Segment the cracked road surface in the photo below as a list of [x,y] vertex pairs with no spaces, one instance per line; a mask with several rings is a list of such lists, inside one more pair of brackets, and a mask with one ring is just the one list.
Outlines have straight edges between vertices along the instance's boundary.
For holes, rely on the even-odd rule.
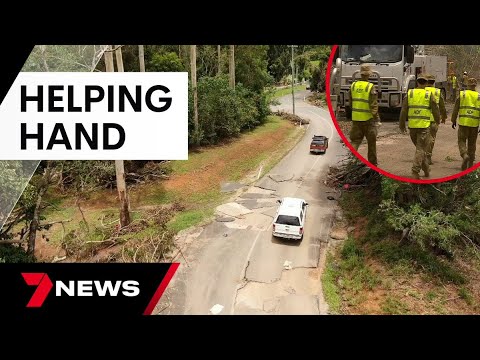
[[[182,263],[154,313],[163,314],[209,314],[209,310],[216,304],[223,305],[223,310],[219,314],[326,314],[328,309],[322,294],[320,279],[321,269],[319,265],[327,242],[334,213],[335,202],[327,199],[329,189],[324,184],[329,165],[336,164],[346,151],[339,139],[328,111],[311,105],[303,101],[308,92],[297,92],[295,100],[296,114],[311,121],[303,138],[271,171],[252,185],[239,190],[237,198],[216,208],[217,219],[203,228],[185,236],[186,247],[175,261]],[[303,241],[276,239],[272,237],[271,223],[277,208],[276,200],[285,196],[305,198],[309,204]],[[314,155],[309,153],[310,140],[314,134],[330,137],[329,150],[323,155]],[[287,96],[280,99],[281,104],[273,109],[292,112],[292,96]]]

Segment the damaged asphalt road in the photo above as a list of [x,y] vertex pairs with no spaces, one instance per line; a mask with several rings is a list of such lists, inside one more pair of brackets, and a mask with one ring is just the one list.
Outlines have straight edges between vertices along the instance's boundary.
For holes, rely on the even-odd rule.
[[[217,207],[215,220],[199,231],[184,234],[181,253],[176,259],[181,265],[157,307],[155,313],[166,314],[209,314],[212,307],[218,304],[219,314],[326,314],[328,309],[322,295],[319,263],[329,238],[335,203],[326,198],[327,189],[324,184],[329,165],[336,164],[346,151],[340,142],[328,112],[303,101],[305,91],[296,94],[296,114],[311,121],[305,135],[293,150],[284,157],[270,172],[250,186],[233,183],[223,184],[223,192],[237,191],[237,196],[230,202]],[[305,198],[309,204],[303,242],[272,238],[272,220],[277,208],[276,200],[285,196]],[[331,139],[327,153],[323,155],[313,155],[309,153],[310,140],[314,134],[327,136]],[[291,97],[280,98],[281,104],[278,109],[291,111]]]

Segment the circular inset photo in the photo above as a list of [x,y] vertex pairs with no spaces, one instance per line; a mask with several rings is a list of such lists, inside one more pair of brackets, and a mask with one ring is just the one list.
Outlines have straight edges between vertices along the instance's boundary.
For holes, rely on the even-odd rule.
[[480,115],[480,66],[473,66],[465,61],[462,50],[449,45],[337,45],[332,48],[327,73],[327,100],[332,117],[339,133],[345,143],[359,159],[382,174],[398,180],[415,183],[433,183],[447,181],[469,173],[480,166],[476,159],[476,145],[479,131]]

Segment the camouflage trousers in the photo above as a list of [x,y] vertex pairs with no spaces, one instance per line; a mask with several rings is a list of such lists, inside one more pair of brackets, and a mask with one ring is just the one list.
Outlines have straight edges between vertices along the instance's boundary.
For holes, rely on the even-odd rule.
[[412,171],[414,173],[419,174],[420,170],[422,170],[426,173],[429,173],[429,166],[426,155],[429,143],[430,132],[430,128],[410,128],[410,137],[414,145],[416,146],[416,150],[413,162]]
[[367,121],[352,121],[352,126],[350,132],[350,141],[352,146],[357,150],[365,137],[367,139],[368,151],[368,161],[374,165],[378,165],[376,147],[377,132],[377,128],[373,120],[369,120]]
[[426,154],[427,160],[431,160],[432,156],[433,149],[435,144],[436,137],[438,130],[439,126],[436,122],[432,122],[429,129],[430,129],[429,134],[427,141],[428,141],[428,145]]
[[458,145],[461,156],[463,160],[467,154],[468,156],[468,167],[473,166],[475,159],[476,147],[476,143],[478,135],[478,131],[479,127],[471,127],[459,125],[458,132]]

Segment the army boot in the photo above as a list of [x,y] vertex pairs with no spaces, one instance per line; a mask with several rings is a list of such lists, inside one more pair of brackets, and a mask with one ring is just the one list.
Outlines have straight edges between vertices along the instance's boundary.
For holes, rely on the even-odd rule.
[[467,169],[469,161],[469,156],[464,154],[463,159],[461,170],[463,171]]
[[469,159],[468,164],[468,168],[469,168],[473,167],[474,163],[474,159]]
[[412,171],[412,176],[410,176],[414,179],[418,179],[416,180],[420,179],[420,177],[419,173],[413,172]]

